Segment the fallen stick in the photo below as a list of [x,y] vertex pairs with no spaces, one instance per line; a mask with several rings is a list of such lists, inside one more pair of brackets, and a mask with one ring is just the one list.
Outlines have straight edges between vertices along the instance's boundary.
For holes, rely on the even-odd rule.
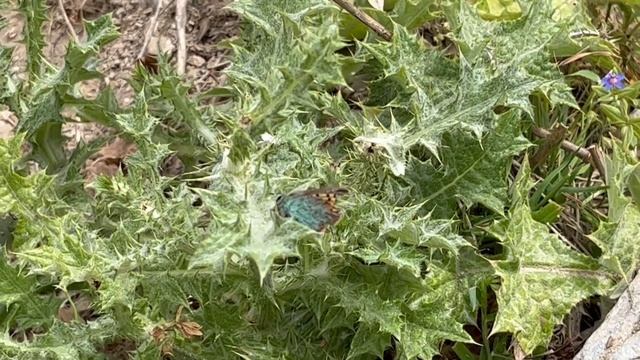
[[186,14],[187,0],[176,0],[176,14],[175,18],[176,22],[177,40],[177,59],[176,70],[178,75],[183,75],[185,71],[186,67],[186,35],[185,31],[186,23]]
[[[564,150],[569,152],[579,157],[584,162],[593,166],[600,174],[602,179],[606,184],[606,168],[602,159],[601,152],[597,145],[593,145],[588,148],[584,148],[574,144],[566,140],[562,140],[560,143],[560,147]],[[547,129],[537,128],[533,128],[533,134],[538,137],[547,140],[552,134]]]
[[[591,163],[591,153],[586,149],[576,145],[566,140],[562,140],[560,143],[560,147],[565,150],[574,154],[580,158],[587,163]],[[548,130],[541,128],[533,128],[533,134],[540,138],[545,139],[549,138],[552,134]]]
[[79,44],[79,40],[72,25],[67,15],[64,7],[63,0],[58,0],[58,5],[59,9],[62,14],[65,23],[68,29],[69,33],[73,40],[76,44]]
[[374,19],[367,14],[361,10],[348,0],[333,0],[336,4],[351,14],[374,31],[374,32],[387,41],[392,41],[392,33]]
[[152,16],[150,24],[145,33],[144,41],[142,46],[137,56],[138,60],[142,59],[147,49],[151,39],[157,28],[159,15],[163,4],[163,0],[158,0],[155,4],[154,14]]

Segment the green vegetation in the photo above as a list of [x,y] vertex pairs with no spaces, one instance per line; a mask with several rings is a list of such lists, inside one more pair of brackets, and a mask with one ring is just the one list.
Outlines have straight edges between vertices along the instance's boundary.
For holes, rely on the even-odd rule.
[[[366,1],[356,2],[393,33],[392,41],[384,41],[329,0],[237,0],[230,5],[243,19],[241,36],[229,43],[234,52],[225,87],[195,95],[162,58],[157,74],[138,67],[132,80],[136,98],[129,108],[120,108],[108,87],[93,101],[78,96],[78,83],[103,76],[96,69],[95,54],[118,35],[109,14],[86,24],[87,41],[69,46],[62,69],[43,62],[45,0],[21,0],[28,54],[28,78],[23,82],[0,73],[0,99],[20,120],[15,137],[0,141],[0,241],[4,246],[0,263],[0,355],[13,359],[105,359],[105,347],[128,343],[135,359],[155,359],[172,354],[175,359],[430,359],[447,348],[461,359],[513,358],[512,339],[526,355],[546,353],[554,330],[576,304],[593,296],[613,297],[632,279],[640,258],[640,168],[636,151],[640,121],[630,113],[638,103],[637,62],[640,6],[634,1],[591,2],[482,0],[478,2],[413,0],[389,1],[384,11],[371,9]],[[80,170],[85,160],[102,145],[104,138],[65,153],[61,110],[71,107],[83,121],[103,124],[137,145],[137,152],[126,160],[126,171],[94,180],[95,195],[85,191]],[[277,195],[322,186],[349,188],[349,195],[339,198],[342,220],[321,234],[274,212]],[[176,177],[163,176],[160,167],[171,153],[182,159],[187,171]],[[604,87],[599,80],[611,70],[625,74],[624,88]],[[90,299],[94,317],[85,322],[74,304],[79,294]],[[582,148],[589,160],[563,149],[560,138]],[[72,307],[75,319],[65,323],[56,316],[61,306]],[[10,50],[0,51],[0,69],[9,69]],[[546,140],[533,136],[537,128],[550,130]],[[28,161],[36,161],[44,171],[29,171]],[[32,151],[23,156],[23,144],[31,143]]]

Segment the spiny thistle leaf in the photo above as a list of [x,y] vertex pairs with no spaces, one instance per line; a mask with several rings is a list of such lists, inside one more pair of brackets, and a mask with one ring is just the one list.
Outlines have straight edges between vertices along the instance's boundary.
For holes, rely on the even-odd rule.
[[360,198],[356,201],[352,201],[351,209],[347,212],[343,221],[340,225],[341,235],[346,238],[361,239],[359,243],[347,244],[348,248],[352,248],[351,253],[359,257],[367,263],[383,262],[391,266],[407,267],[417,277],[420,272],[420,263],[428,258],[428,252],[421,252],[420,247],[432,249],[445,249],[455,254],[460,248],[470,245],[467,241],[453,232],[453,222],[448,220],[441,220],[419,215],[420,205],[409,207],[402,207],[392,208],[383,202],[372,199]]
[[[216,217],[209,227],[210,236],[205,239],[191,266],[212,266],[217,269],[222,266],[227,254],[235,254],[252,259],[256,266],[261,280],[266,276],[275,257],[296,256],[296,240],[312,232],[307,228],[290,222],[277,226],[274,209],[276,196],[293,190],[290,183],[286,183],[288,187],[283,187],[287,178],[313,180],[315,170],[323,166],[321,162],[326,159],[319,156],[315,158],[300,157],[299,154],[308,154],[316,150],[319,143],[325,140],[328,134],[310,124],[302,126],[293,122],[282,126],[288,129],[282,131],[283,137],[275,139],[275,143],[263,145],[251,154],[247,153],[243,156],[234,160],[224,155],[222,160],[212,173],[215,183],[209,190],[200,192],[204,203]],[[245,149],[252,140],[246,139],[241,143],[234,143],[229,155],[236,148]],[[260,168],[254,164],[264,164]]]
[[351,359],[358,358],[358,356],[369,354],[375,355],[383,358],[385,349],[389,346],[390,339],[390,335],[380,331],[377,327],[364,324],[360,324],[353,338],[351,345],[351,349],[348,355],[347,359]]
[[7,264],[7,259],[3,257],[0,260],[0,305],[1,303],[0,313],[4,316],[8,316],[8,324],[23,327],[42,327],[46,328],[51,324],[59,302],[49,296],[37,295],[37,288],[42,285],[38,283],[35,276],[27,276],[16,268]]
[[560,322],[576,303],[592,295],[607,293],[614,283],[615,275],[601,266],[596,259],[581,254],[571,249],[557,236],[550,233],[546,226],[533,220],[528,205],[529,178],[530,172],[526,158],[516,180],[513,206],[509,213],[509,219],[496,224],[493,228],[493,232],[502,242],[506,249],[506,259],[494,262],[495,270],[502,280],[501,286],[497,294],[499,311],[491,333],[512,332],[526,354],[531,354],[537,346],[546,346],[553,332],[554,326]]
[[443,142],[446,146],[442,152],[442,161],[445,166],[442,170],[438,169],[429,162],[423,163],[414,158],[411,163],[408,178],[414,186],[414,196],[419,199],[427,199],[438,214],[445,216],[455,210],[455,197],[461,198],[468,206],[474,203],[481,203],[498,214],[503,214],[505,204],[507,187],[506,182],[506,173],[510,166],[512,157],[528,147],[528,141],[520,135],[518,123],[520,118],[520,111],[513,110],[504,114],[495,116],[496,128],[479,142],[474,138],[463,132],[455,132],[443,138]]
[[434,0],[398,0],[393,8],[392,18],[395,22],[404,26],[409,30],[417,29],[430,20],[437,18],[441,11],[438,6],[438,2]]
[[16,86],[13,79],[11,77],[11,73],[9,70],[11,65],[11,61],[12,51],[9,49],[0,46],[0,75],[0,95],[0,101],[10,97],[14,95],[16,90]]
[[608,186],[607,193],[607,198],[609,203],[608,216],[608,221],[614,223],[620,220],[623,214],[631,202],[630,198],[624,195],[625,190],[629,178],[633,172],[633,166],[628,163],[628,160],[623,148],[618,143],[614,143],[612,154],[604,158],[605,166],[606,182]]
[[92,22],[87,22],[87,41],[82,44],[71,43],[65,56],[65,65],[62,69],[56,70],[51,67],[34,83],[30,98],[30,103],[28,109],[19,125],[19,129],[31,135],[47,122],[63,122],[60,113],[63,103],[62,99],[72,93],[72,88],[77,82],[103,76],[95,70],[96,65],[88,62],[95,55],[101,47],[116,38],[117,33],[111,19],[110,15],[105,15]]
[[638,269],[638,260],[640,257],[640,247],[637,241],[637,236],[640,232],[640,211],[636,205],[629,204],[626,208],[616,223],[601,222],[600,227],[589,237],[604,251],[600,260],[603,266],[613,273],[617,273],[630,282],[630,276],[634,271]]
[[45,0],[20,0],[19,4],[20,10],[25,15],[25,43],[27,47],[27,66],[28,74],[32,77],[30,81],[35,82],[42,72],[41,65],[44,59],[43,50],[45,46],[44,39],[42,32],[42,28],[46,19],[46,13],[47,9]]
[[405,146],[402,131],[393,120],[389,131],[381,127],[372,127],[368,126],[369,129],[365,130],[364,135],[357,136],[353,141],[365,144],[365,146],[374,146],[384,150],[388,156],[389,167],[395,176],[404,176],[406,171]]
[[[242,42],[234,44],[235,60],[233,65],[227,72],[230,82],[237,92],[237,117],[245,117],[253,124],[260,124],[263,120],[267,120],[267,128],[302,110],[306,103],[311,103],[310,95],[315,91],[323,90],[329,86],[345,84],[341,71],[340,55],[335,52],[345,45],[339,40],[337,12],[324,1],[315,0],[290,2],[262,0],[257,2],[253,1],[234,1],[232,8],[250,20],[252,25],[247,27]],[[262,123],[257,129],[264,129]]]
[[[117,35],[110,16],[103,16],[92,22],[87,22],[87,43],[79,44],[71,43],[67,49],[64,68],[57,70],[47,63],[48,69],[42,72],[31,72],[38,77],[33,82],[28,98],[22,99],[22,108],[26,109],[21,115],[17,130],[25,132],[34,146],[32,154],[50,174],[58,172],[66,163],[64,148],[65,139],[62,135],[61,126],[64,121],[61,112],[65,103],[72,103],[74,98],[73,91],[74,85],[80,81],[102,77],[100,73],[95,70],[96,64],[89,63],[90,58],[96,55],[100,47],[113,40]],[[45,10],[37,8],[29,8],[33,16],[42,16],[45,14],[33,15]],[[30,59],[34,59],[36,55],[31,54]]]
[[[320,286],[325,286],[329,301],[337,300],[336,306],[343,308],[347,314],[356,314],[361,325],[388,336],[392,335],[399,340],[400,359],[413,359],[417,356],[424,358],[430,358],[438,353],[439,343],[445,339],[467,342],[472,342],[471,338],[462,328],[460,311],[464,308],[464,302],[460,290],[449,271],[434,267],[423,284],[408,282],[401,274],[356,267],[349,271],[349,280],[341,282],[331,279],[322,281]],[[364,352],[363,346],[368,340],[363,337],[357,337],[352,344],[354,351],[351,356]],[[378,346],[370,349],[368,353],[380,348]]]
[[534,115],[528,97],[538,90],[556,102],[576,106],[569,87],[564,84],[558,71],[551,71],[546,64],[545,47],[552,38],[562,33],[560,27],[548,17],[544,6],[532,6],[527,15],[520,19],[507,25],[483,21],[465,2],[459,2],[458,6],[448,10],[448,18],[454,27],[457,41],[463,58],[459,65],[433,50],[426,49],[421,40],[411,35],[402,27],[395,26],[393,42],[374,44],[363,43],[363,46],[373,59],[380,63],[381,69],[378,80],[400,84],[390,89],[401,88],[405,91],[412,91],[412,96],[387,94],[388,87],[373,87],[371,96],[380,99],[386,98],[388,102],[378,105],[387,105],[397,121],[406,125],[402,130],[403,144],[406,149],[418,144],[423,145],[437,156],[443,134],[456,129],[462,129],[480,137],[482,133],[493,127],[493,109],[497,106],[513,107],[523,109],[529,116]]
[[[17,227],[14,231],[19,239],[14,242],[15,250],[21,247],[30,248],[39,243],[45,244],[58,238],[64,232],[61,227],[61,221],[64,217],[64,213],[70,210],[56,195],[54,189],[54,179],[40,172],[27,176],[18,171],[18,167],[24,135],[19,134],[8,140],[0,140],[0,200],[0,214],[13,214],[17,219]],[[69,214],[69,219],[73,218],[76,214]],[[39,224],[37,229],[33,224]]]
[[457,0],[446,12],[447,18],[451,25],[464,62],[475,68],[480,64],[490,67],[493,79],[488,83],[481,85],[502,84],[497,90],[504,86],[512,89],[502,94],[501,105],[519,107],[532,116],[532,108],[525,94],[537,91],[542,93],[554,104],[563,104],[578,108],[569,86],[562,80],[561,73],[548,62],[550,44],[553,40],[566,38],[568,30],[564,24],[552,19],[555,9],[549,1],[538,1],[527,4],[522,16],[513,21],[484,21],[467,2]]
[[602,250],[600,261],[602,265],[612,272],[618,274],[624,278],[626,283],[631,281],[630,277],[638,268],[638,260],[640,256],[640,247],[637,240],[637,235],[640,230],[640,210],[637,204],[631,202],[631,198],[624,196],[627,180],[633,173],[633,167],[628,164],[622,147],[618,144],[614,144],[613,153],[605,158],[607,172],[608,196],[609,204],[608,221],[603,221],[600,226],[590,237]]
[[12,359],[27,360],[38,358],[65,360],[73,360],[81,358],[86,358],[95,356],[96,350],[95,344],[101,344],[107,339],[112,338],[117,336],[117,326],[113,319],[100,319],[88,326],[76,325],[70,326],[57,321],[52,327],[47,334],[37,336],[33,343],[29,343],[13,341],[6,335],[0,338],[0,354],[4,355]]
[[[11,236],[0,235],[16,267],[4,257],[0,263],[0,316],[4,330],[0,354],[10,359],[107,357],[105,349],[125,338],[132,356],[150,360],[171,352],[176,358],[265,359],[355,359],[379,357],[392,346],[398,359],[432,358],[445,341],[473,343],[463,326],[476,317],[476,294],[499,275],[503,285],[497,290],[499,308],[493,332],[511,332],[527,353],[547,343],[553,328],[576,302],[592,294],[609,294],[611,286],[636,265],[638,251],[630,237],[639,230],[640,215],[625,196],[612,198],[609,222],[591,235],[604,251],[601,261],[576,253],[532,219],[527,202],[529,171],[524,163],[508,215],[490,229],[506,250],[498,260],[486,260],[473,245],[478,228],[469,217],[461,225],[456,199],[468,207],[478,203],[503,217],[508,202],[507,173],[513,157],[530,145],[521,135],[522,122],[532,113],[530,96],[547,97],[550,103],[574,106],[575,101],[550,59],[547,44],[565,34],[543,3],[523,6],[523,16],[511,22],[486,22],[463,0],[439,9],[433,1],[399,0],[390,17],[375,13],[393,27],[393,41],[381,42],[371,36],[351,47],[339,37],[342,13],[330,0],[238,0],[230,6],[244,19],[242,36],[230,44],[235,54],[224,92],[232,101],[211,108],[189,98],[188,89],[164,63],[156,76],[137,69],[134,106],[121,110],[108,90],[95,101],[77,98],[73,87],[80,80],[101,77],[90,58],[116,35],[109,16],[87,24],[88,42],[70,45],[63,69],[43,71],[34,57],[29,94],[20,93],[23,111],[20,135],[0,143],[0,220]],[[67,168],[60,135],[62,107],[73,105],[82,117],[110,125],[136,144],[136,152],[125,158],[120,172],[94,180],[95,197],[85,196],[82,188],[72,193],[62,178],[24,171],[21,148],[25,137],[36,144],[36,154],[47,160],[48,169]],[[347,187],[350,194],[337,202],[341,220],[320,234],[274,211],[277,195],[321,187]],[[409,32],[444,8],[461,56],[456,62]],[[61,302],[54,289],[66,295],[73,289],[88,297],[97,318],[69,323],[55,320]],[[192,172],[168,179],[159,169],[164,159],[176,150],[192,158]],[[611,162],[611,189],[623,193],[627,167]],[[43,14],[42,1],[22,8],[33,12],[29,29],[37,39],[41,34],[35,27]],[[362,102],[347,95],[346,83],[355,86],[361,76],[369,97]],[[28,332],[31,326],[43,330],[33,340],[18,342],[8,330]],[[166,124],[179,126],[176,135],[163,130]],[[36,41],[31,52],[40,57],[42,44]]]

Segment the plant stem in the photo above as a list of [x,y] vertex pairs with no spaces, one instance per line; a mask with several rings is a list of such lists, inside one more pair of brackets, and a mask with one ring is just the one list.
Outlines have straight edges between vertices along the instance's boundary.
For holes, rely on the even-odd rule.
[[358,8],[348,0],[333,0],[336,4],[351,14],[371,29],[382,38],[387,41],[391,41],[392,37],[392,33],[388,30],[382,25],[374,19],[364,12]]
[[69,33],[69,35],[73,40],[76,44],[79,44],[79,40],[71,23],[66,13],[63,2],[62,0],[58,0],[58,6],[61,13],[66,26],[67,26]]
[[[585,163],[590,164],[591,162],[591,153],[586,149],[576,145],[566,140],[562,140],[560,143],[561,148],[574,154],[583,160]],[[539,128],[533,128],[533,134],[538,137],[543,139],[547,139],[551,136],[551,132],[545,129]]]

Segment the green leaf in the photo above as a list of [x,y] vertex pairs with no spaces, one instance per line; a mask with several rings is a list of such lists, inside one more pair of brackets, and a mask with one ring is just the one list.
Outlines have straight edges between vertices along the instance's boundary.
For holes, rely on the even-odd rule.
[[19,342],[12,340],[8,334],[4,334],[0,339],[0,347],[2,354],[14,359],[24,360],[28,360],[36,358],[41,359],[72,360],[82,358],[91,358],[96,356],[96,349],[95,344],[102,344],[106,339],[117,338],[117,326],[113,319],[106,318],[102,318],[92,322],[90,326],[86,325],[82,326],[64,324],[57,321],[47,333],[35,337],[32,342]]
[[427,22],[438,17],[440,10],[438,7],[438,2],[431,0],[398,0],[393,10],[392,17],[395,22],[402,25],[407,28],[407,30],[412,31],[419,28]]
[[[395,175],[400,174],[402,159],[399,155],[403,148],[407,151],[421,145],[437,156],[444,137],[448,134],[466,132],[478,138],[495,127],[496,117],[494,111],[499,108],[518,108],[533,118],[533,111],[529,98],[533,93],[541,93],[553,103],[577,107],[570,88],[564,81],[561,73],[547,62],[547,45],[550,40],[562,34],[563,29],[546,15],[551,11],[543,5],[531,6],[526,16],[513,22],[505,23],[485,22],[463,1],[456,6],[447,9],[447,18],[453,26],[456,43],[461,47],[462,59],[459,64],[449,60],[437,51],[426,48],[422,40],[410,34],[402,26],[395,26],[393,41],[373,44],[361,43],[369,56],[375,60],[369,69],[374,69],[377,76],[369,96],[373,104],[387,107],[382,114],[386,117],[378,119],[385,128],[372,132],[367,126],[355,131],[357,136],[370,137],[367,133],[390,134],[394,150],[390,162]],[[394,128],[396,123],[402,127]]]
[[580,70],[575,72],[568,75],[566,76],[575,76],[582,77],[586,79],[591,80],[593,83],[598,84],[600,83],[600,77],[595,72],[588,70]]
[[559,217],[561,213],[564,208],[559,204],[551,200],[550,202],[543,207],[532,213],[532,218],[536,221],[541,223],[550,224],[555,222]]
[[48,295],[38,295],[37,290],[40,285],[34,276],[26,276],[19,268],[10,266],[6,261],[8,260],[4,257],[0,259],[0,304],[6,307],[10,310],[11,314],[6,324],[11,324],[22,329],[26,329],[30,327],[37,327],[48,328],[53,321],[53,317],[60,302],[53,299]]
[[637,234],[640,233],[640,211],[637,206],[633,204],[628,204],[615,223],[609,222],[602,222],[597,230],[589,236],[600,248],[603,253],[600,259],[601,264],[606,268],[612,272],[621,275],[627,281],[631,281],[631,274],[638,269],[638,259],[640,259],[640,245],[637,240]]
[[[464,59],[475,68],[482,64],[490,67],[493,74],[494,83],[503,85],[490,90],[503,94],[504,106],[516,106],[522,108],[532,117],[532,111],[525,94],[532,91],[541,91],[554,104],[565,104],[577,109],[578,107],[571,93],[571,88],[567,86],[557,68],[548,63],[547,59],[550,54],[550,43],[556,39],[568,37],[565,25],[552,19],[555,10],[549,1],[541,1],[531,2],[522,16],[513,21],[496,22],[483,20],[473,11],[467,2],[460,1],[447,10],[447,18],[454,30],[455,38]],[[482,80],[477,84],[486,89],[487,85],[483,84]],[[502,87],[511,88],[505,94]],[[467,92],[469,87],[463,87]]]
[[19,7],[25,19],[24,40],[27,47],[27,71],[29,75],[33,77],[31,81],[36,81],[36,79],[41,73],[41,67],[44,57],[43,50],[45,46],[44,38],[42,34],[42,28],[46,19],[47,12],[46,1],[42,0],[20,0]]
[[100,271],[96,268],[100,261],[89,254],[77,237],[70,235],[62,234],[57,238],[53,238],[49,241],[53,246],[42,246],[35,249],[23,250],[16,254],[19,258],[28,262],[32,265],[32,271],[46,275],[49,274],[57,274],[60,278],[58,285],[61,289],[65,290],[70,283],[87,281],[100,276]]
[[94,70],[96,65],[89,62],[90,58],[96,55],[99,49],[118,36],[110,15],[105,15],[93,21],[86,23],[87,41],[81,44],[71,43],[68,48],[65,57],[65,64],[63,68],[58,70],[54,69],[50,66],[47,72],[38,81],[34,83],[32,91],[29,95],[29,107],[17,128],[21,131],[26,131],[29,136],[34,133],[44,124],[50,122],[64,122],[60,113],[63,106],[62,98],[72,92],[73,87],[78,81],[99,77],[99,73]]
[[297,256],[297,244],[302,239],[314,236],[315,232],[291,220],[281,221],[274,212],[276,196],[294,190],[289,179],[300,179],[297,185],[307,187],[318,175],[312,170],[322,168],[321,161],[326,163],[326,159],[320,156],[300,156],[304,154],[312,154],[318,147],[331,134],[317,128],[311,123],[303,126],[295,122],[283,124],[281,132],[282,137],[274,139],[272,144],[264,144],[252,153],[245,152],[243,156],[234,160],[230,156],[236,148],[246,150],[246,133],[243,142],[234,143],[231,151],[223,153],[223,158],[213,170],[212,176],[217,186],[208,191],[201,191],[202,200],[212,214],[216,214],[216,221],[212,222],[208,230],[208,236],[197,251],[190,267],[209,267],[215,269],[221,269],[226,261],[227,255],[237,254],[243,259],[250,259],[256,267],[260,280],[264,280],[275,258]]
[[62,120],[46,122],[41,126],[32,134],[33,154],[33,158],[45,167],[48,174],[55,174],[66,165],[67,161],[64,146],[67,140],[62,134]]
[[54,190],[54,179],[41,172],[28,176],[24,176],[15,171],[15,167],[24,135],[20,134],[9,140],[0,140],[0,197],[3,201],[0,205],[0,214],[12,214],[17,220],[16,227],[13,231],[12,251],[22,260],[31,264],[29,271],[46,275],[57,274],[60,278],[59,286],[64,289],[70,282],[81,281],[98,272],[94,266],[99,263],[98,259],[91,256],[81,239],[90,239],[92,234],[77,226],[78,214],[71,212],[67,204],[58,198]]
[[551,234],[546,226],[533,220],[528,205],[528,192],[530,186],[528,161],[525,160],[516,180],[513,208],[509,210],[509,219],[495,224],[493,232],[501,241],[506,250],[506,259],[494,262],[495,269],[502,282],[497,294],[499,309],[492,333],[512,332],[526,354],[531,354],[537,346],[546,346],[552,335],[555,325],[561,323],[564,317],[577,302],[596,294],[606,294],[613,284],[614,275],[599,265],[597,260],[579,253],[568,247],[557,235]]
[[[559,210],[553,205],[532,215],[528,205],[528,169],[521,173],[508,215],[503,219],[509,198],[507,183],[511,161],[529,146],[520,129],[534,113],[530,98],[545,98],[552,105],[577,106],[570,90],[554,62],[549,44],[567,36],[565,7],[559,20],[546,4],[520,2],[523,15],[512,21],[486,21],[465,1],[441,3],[423,0],[385,1],[390,17],[380,10],[371,13],[396,34],[390,43],[365,35],[353,44],[343,42],[345,18],[357,21],[327,0],[237,0],[230,5],[243,19],[241,35],[229,43],[234,53],[225,89],[210,92],[224,97],[210,106],[192,94],[163,57],[156,75],[138,67],[132,81],[135,97],[132,108],[119,108],[112,92],[104,91],[94,101],[77,97],[77,82],[101,77],[92,58],[116,33],[108,16],[87,24],[88,42],[70,45],[63,69],[32,69],[33,87],[19,88],[7,81],[7,99],[22,122],[16,138],[0,142],[0,223],[11,235],[11,262],[0,262],[0,324],[4,330],[0,353],[7,358],[93,359],[106,357],[104,348],[125,343],[138,358],[155,359],[170,346],[176,358],[265,359],[364,359],[380,356],[393,345],[396,359],[433,358],[446,340],[457,343],[457,353],[469,356],[459,345],[474,342],[463,326],[473,323],[497,274],[501,279],[494,332],[510,331],[527,351],[547,342],[552,329],[576,301],[593,294],[611,294],[610,286],[636,265],[638,255],[630,236],[638,232],[638,210],[623,193],[632,183],[630,162],[620,149],[608,161],[611,216],[592,236],[604,251],[598,261],[571,250],[536,219],[551,221]],[[70,161],[62,150],[60,109],[71,107],[85,121],[101,122],[135,143],[137,151],[125,159],[120,172],[94,180],[95,197],[85,195],[82,174],[73,172],[94,149],[81,149]],[[320,234],[274,212],[275,200],[280,193],[337,185],[351,190],[335,204],[342,214],[341,221]],[[87,294],[98,318],[85,323],[63,323],[54,319],[61,302],[53,289]],[[444,14],[457,55],[427,46],[415,30]],[[489,261],[472,244],[485,242],[477,224],[486,224],[485,209],[499,219],[491,229],[505,251]],[[25,138],[35,145],[34,157],[58,177],[26,168],[21,149]],[[175,151],[184,162],[188,171],[169,179],[158,168]],[[30,32],[41,37],[34,25],[44,14],[33,1],[21,3],[31,14]],[[204,336],[188,339],[173,322],[199,324]],[[30,341],[18,342],[8,331],[26,331],[32,326],[43,332]],[[506,352],[506,335],[495,342],[498,355]],[[167,326],[163,345],[157,329]],[[484,208],[471,212],[464,208],[478,204]],[[361,101],[349,92],[369,94]]]
[[347,238],[362,239],[367,239],[366,245],[360,244],[348,253],[360,258],[366,263],[382,263],[409,271],[416,277],[420,276],[424,261],[428,259],[429,255],[424,249],[445,249],[455,254],[462,248],[471,244],[455,233],[452,220],[433,219],[431,215],[419,216],[420,205],[392,208],[383,202],[368,198],[364,199],[358,198],[353,204],[340,225],[342,231],[341,235]]
[[389,346],[391,337],[390,335],[379,331],[377,328],[368,326],[365,324],[359,326],[352,340],[351,347],[347,359],[351,359],[356,358],[361,355],[370,354],[375,355],[381,358],[383,357],[384,350]]
[[[34,143],[33,155],[50,174],[55,173],[62,169],[66,163],[66,158],[64,150],[64,138],[61,131],[61,125],[64,121],[61,112],[64,106],[63,100],[73,96],[73,86],[80,81],[100,77],[100,73],[95,71],[96,63],[90,63],[89,59],[97,54],[100,47],[113,40],[117,35],[110,14],[86,23],[87,41],[81,44],[72,43],[68,46],[65,58],[65,66],[61,69],[55,69],[50,64],[42,75],[39,70],[32,69],[30,74],[37,75],[30,92],[23,102],[27,105],[16,130],[26,132],[27,138]],[[38,16],[39,9],[31,8],[29,16]],[[42,56],[31,54],[30,59]],[[24,6],[28,1],[23,1]]]
[[626,185],[629,180],[633,178],[634,171],[634,167],[630,166],[626,157],[625,151],[619,143],[614,143],[612,154],[604,157],[607,189],[607,196],[609,204],[608,215],[609,222],[617,223],[621,218],[631,200],[624,195]]
[[[19,252],[23,249],[28,250],[34,247],[43,246],[50,244],[62,244],[69,245],[68,240],[73,239],[77,241],[75,234],[68,233],[68,228],[79,215],[71,212],[67,204],[59,199],[54,189],[54,178],[47,175],[40,171],[28,176],[23,175],[17,171],[24,134],[19,134],[9,140],[0,140],[0,200],[0,214],[11,214],[17,218],[16,228],[13,233],[13,251]],[[75,243],[77,247],[71,252],[80,251],[74,255],[82,253],[81,245]],[[37,228],[33,224],[38,224]]]
[[629,177],[628,182],[628,187],[631,193],[633,199],[636,205],[640,207],[640,164],[635,166]]
[[341,72],[340,56],[336,51],[344,46],[339,37],[339,22],[337,9],[324,1],[314,0],[295,2],[274,2],[269,0],[253,1],[235,1],[231,7],[253,24],[245,29],[242,42],[232,44],[235,54],[234,65],[227,70],[230,83],[237,91],[237,112],[239,117],[244,117],[256,126],[255,131],[266,131],[271,126],[302,110],[306,104],[312,103],[312,94],[329,86],[346,85]]
[[442,163],[446,165],[442,170],[438,169],[429,162],[421,162],[414,158],[410,164],[408,178],[414,185],[414,197],[418,199],[424,199],[435,208],[438,214],[450,214],[455,208],[455,197],[461,198],[467,206],[476,203],[480,203],[498,214],[503,214],[507,185],[506,180],[507,172],[510,167],[512,157],[528,147],[529,143],[520,133],[518,125],[520,114],[514,110],[496,117],[496,129],[480,141],[467,134],[460,132],[445,136],[443,142],[446,146],[442,152]]
[[218,142],[215,132],[204,123],[200,112],[196,111],[196,104],[191,101],[188,96],[188,92],[189,88],[180,82],[178,76],[165,76],[162,81],[162,84],[160,88],[162,96],[170,101],[183,122],[185,122],[196,135],[203,140],[206,145],[213,146]]
[[[347,314],[358,313],[360,326],[377,329],[378,333],[386,333],[398,338],[399,359],[413,359],[417,356],[426,359],[431,358],[439,352],[439,345],[445,339],[472,343],[471,337],[462,329],[458,312],[464,307],[463,299],[451,273],[434,266],[424,284],[409,284],[396,274],[374,270],[350,272],[349,281],[325,280],[318,285],[326,288],[326,292],[329,296],[328,301],[338,300],[336,306],[343,308]],[[360,353],[369,340],[363,337],[355,337],[352,346],[354,353]],[[405,293],[407,285],[414,287],[413,292]],[[377,352],[380,346],[370,348],[369,353]],[[439,306],[443,302],[447,302],[447,307]]]
[[608,118],[609,121],[613,123],[620,124],[628,123],[628,119],[626,114],[622,112],[622,111],[619,107],[608,104],[602,103],[600,105],[600,109],[604,115]]
[[391,172],[396,176],[405,176],[406,164],[405,155],[406,149],[403,140],[403,134],[395,122],[392,123],[389,131],[381,127],[373,127],[368,126],[364,131],[364,135],[357,136],[353,141],[365,144],[365,146],[375,146],[383,149],[388,157],[388,161]]
[[[12,97],[16,94],[17,90],[17,86],[11,76],[10,68],[12,63],[11,60],[13,51],[11,49],[0,47],[0,75],[0,96],[0,100],[4,100]],[[2,28],[2,24],[0,24],[0,28]]]
[[485,20],[513,20],[519,18],[522,14],[522,10],[518,2],[514,0],[481,0],[475,4],[479,13]]

